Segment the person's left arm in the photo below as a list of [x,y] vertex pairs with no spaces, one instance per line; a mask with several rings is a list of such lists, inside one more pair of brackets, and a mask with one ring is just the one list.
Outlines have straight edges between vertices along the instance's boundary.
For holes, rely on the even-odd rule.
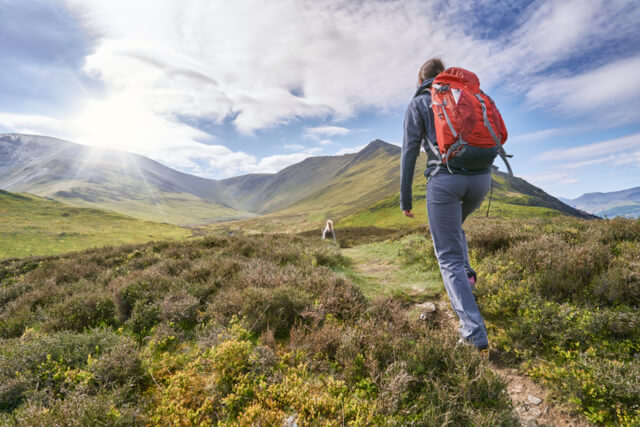
[[413,217],[412,211],[412,188],[416,162],[420,152],[420,148],[422,141],[422,137],[424,130],[424,122],[422,117],[417,108],[417,104],[414,99],[409,105],[405,114],[403,140],[401,162],[401,183],[400,202],[402,210],[406,216]]

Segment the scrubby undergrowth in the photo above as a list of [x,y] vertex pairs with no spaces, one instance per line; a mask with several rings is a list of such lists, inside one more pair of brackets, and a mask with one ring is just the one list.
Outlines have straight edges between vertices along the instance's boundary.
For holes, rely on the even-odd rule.
[[280,425],[287,417],[301,425],[408,425],[512,425],[517,422],[502,383],[476,354],[465,348],[455,348],[455,338],[432,322],[410,321],[402,302],[391,299],[369,302],[351,282],[332,271],[346,262],[333,245],[312,243],[298,236],[211,237],[182,243],[163,243],[85,251],[53,258],[34,258],[0,263],[0,425],[191,425],[195,424]]
[[[584,413],[591,422],[605,424],[640,425],[640,221],[623,219],[588,221],[565,218],[526,220],[509,220],[473,218],[465,226],[472,262],[479,274],[477,301],[488,323],[490,340],[504,361],[521,367],[551,390],[556,398],[569,408]],[[400,254],[405,263],[416,263],[437,269],[430,240],[425,236],[421,242],[408,241]]]

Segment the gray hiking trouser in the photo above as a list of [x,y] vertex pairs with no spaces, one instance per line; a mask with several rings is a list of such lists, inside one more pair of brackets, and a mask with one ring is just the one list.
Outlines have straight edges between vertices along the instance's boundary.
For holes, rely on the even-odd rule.
[[460,319],[460,337],[477,346],[488,345],[487,334],[484,320],[479,311],[468,280],[468,274],[474,273],[469,263],[467,241],[462,225],[467,216],[480,206],[490,187],[491,174],[475,175],[467,175],[440,173],[430,178],[427,184],[427,209],[430,231],[444,284],[454,310]]

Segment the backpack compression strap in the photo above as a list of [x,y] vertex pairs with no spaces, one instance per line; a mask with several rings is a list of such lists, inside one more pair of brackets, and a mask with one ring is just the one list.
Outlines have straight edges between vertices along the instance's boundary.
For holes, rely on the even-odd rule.
[[480,101],[483,115],[484,124],[489,131],[495,143],[498,150],[498,153],[503,160],[508,170],[509,175],[513,176],[512,170],[507,160],[507,157],[512,157],[512,155],[507,155],[502,146],[501,142],[490,123],[488,117],[486,107],[484,100],[479,93],[474,96]]

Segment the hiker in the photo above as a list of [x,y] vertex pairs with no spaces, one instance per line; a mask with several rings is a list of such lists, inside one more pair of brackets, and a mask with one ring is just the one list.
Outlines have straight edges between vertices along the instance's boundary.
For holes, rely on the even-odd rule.
[[332,236],[333,241],[336,241],[335,234],[333,226],[333,221],[329,219],[330,220],[327,220],[326,224],[322,232],[322,239],[324,240],[326,239],[326,235],[330,232]]
[[[476,273],[469,264],[467,241],[462,225],[467,216],[479,207],[490,188],[491,178],[491,164],[502,145],[497,142],[487,149],[465,146],[465,156],[457,157],[457,152],[447,161],[449,151],[443,154],[439,148],[437,136],[441,139],[442,131],[437,129],[433,111],[431,87],[435,77],[445,70],[443,62],[438,58],[433,58],[423,64],[419,71],[418,88],[406,111],[404,129],[401,165],[401,206],[404,216],[414,218],[412,211],[412,186],[416,161],[423,143],[427,154],[427,169],[424,174],[427,178],[426,196],[429,227],[444,284],[454,310],[460,319],[460,343],[471,344],[481,351],[488,350],[488,342],[485,324],[474,297]],[[498,125],[496,116],[491,109],[492,119],[502,141],[506,140],[506,130],[500,116]],[[448,105],[445,100],[439,107],[439,119],[443,119],[446,114],[443,105]],[[449,104],[456,104],[461,98],[449,98]],[[450,131],[456,136],[448,116],[446,117]],[[482,94],[487,98],[480,102],[485,113],[485,103],[491,99]],[[481,158],[469,159],[470,152]],[[460,90],[456,93],[454,88],[452,96],[460,96]],[[442,91],[448,91],[450,87],[443,87]]]

